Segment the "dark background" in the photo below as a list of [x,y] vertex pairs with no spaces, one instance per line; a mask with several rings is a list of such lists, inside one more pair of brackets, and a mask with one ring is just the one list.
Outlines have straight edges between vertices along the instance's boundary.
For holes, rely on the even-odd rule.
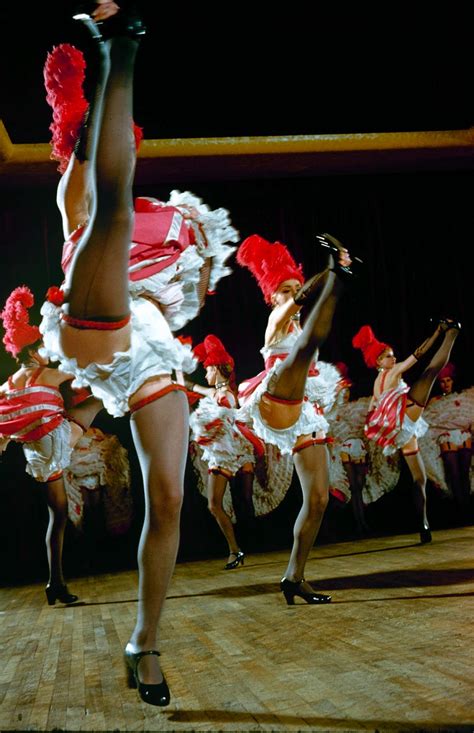
[[[283,14],[272,5],[265,13],[240,5],[207,12],[204,8],[163,10],[150,3],[142,5],[149,30],[137,58],[135,120],[144,127],[145,138],[281,135],[465,129],[472,126],[472,85],[463,5],[452,4],[450,12],[416,18],[412,10],[364,18],[360,12],[310,15],[296,4]],[[321,359],[346,362],[355,383],[353,397],[370,394],[374,375],[365,368],[359,353],[351,348],[351,338],[363,322],[371,324],[379,338],[391,344],[402,360],[431,332],[430,318],[448,314],[462,321],[464,327],[453,351],[461,387],[472,385],[472,170],[463,166],[425,170],[412,167],[362,175],[356,169],[345,175],[227,180],[224,167],[221,181],[193,180],[136,187],[135,194],[167,198],[171,189],[191,190],[213,208],[225,206],[242,238],[254,232],[286,242],[308,276],[324,265],[324,254],[315,246],[315,234],[326,230],[336,235],[365,261],[361,276],[347,291],[335,318],[334,328],[321,353]],[[42,74],[46,53],[54,44],[69,41],[88,51],[88,40],[69,18],[70,3],[51,3],[46,9],[35,7],[22,19],[13,7],[3,12],[4,42],[1,47],[2,91],[0,115],[14,143],[48,142],[51,111],[45,101]],[[38,298],[31,319],[37,322],[42,298],[49,284],[60,284],[61,224],[54,200],[54,186],[10,186],[6,176],[0,182],[1,303],[18,284],[28,284]],[[2,505],[2,577],[8,582],[47,578],[44,538],[47,517],[39,486],[25,474],[21,448],[12,444],[0,462],[0,501]],[[235,359],[239,382],[262,368],[260,352],[268,313],[256,283],[232,259],[233,275],[222,280],[198,318],[182,331],[196,342],[212,331],[220,336]],[[130,452],[136,517],[128,535],[114,540],[106,536],[93,549],[69,526],[65,551],[66,575],[134,566],[142,512],[140,477],[126,417],[115,421],[102,412],[96,425],[117,435]],[[227,555],[224,540],[198,492],[192,467],[188,465],[179,560]],[[259,521],[255,537],[242,536],[244,547],[254,552],[290,546],[292,523],[300,502],[296,483],[279,509]],[[397,489],[367,509],[374,533],[416,531],[405,470]],[[331,501],[318,543],[351,537],[354,529],[349,508]],[[430,517],[434,529],[454,521],[451,505],[429,485]],[[4,351],[0,356],[0,380],[15,370],[15,362]]]

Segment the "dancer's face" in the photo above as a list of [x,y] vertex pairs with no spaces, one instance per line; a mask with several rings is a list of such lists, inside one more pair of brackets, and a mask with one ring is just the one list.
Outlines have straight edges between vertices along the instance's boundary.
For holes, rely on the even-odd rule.
[[378,366],[384,369],[389,369],[393,367],[396,362],[396,358],[392,349],[390,348],[384,351],[379,357],[377,361]]
[[206,381],[208,382],[209,386],[213,386],[218,380],[219,375],[219,371],[215,365],[211,365],[207,367],[206,368]]
[[290,280],[283,281],[275,292],[272,296],[272,303],[273,307],[282,305],[294,297],[298,291],[301,287],[300,281],[296,279],[288,279]]
[[444,394],[451,394],[453,390],[453,381],[452,377],[447,376],[440,379],[439,378],[439,383],[441,390]]

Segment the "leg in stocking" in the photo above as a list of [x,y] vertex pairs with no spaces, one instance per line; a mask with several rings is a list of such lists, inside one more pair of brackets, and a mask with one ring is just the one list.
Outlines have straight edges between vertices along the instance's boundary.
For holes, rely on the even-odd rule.
[[366,469],[365,464],[358,464],[351,461],[344,461],[343,466],[348,477],[351,494],[351,505],[358,535],[364,535],[369,529],[365,519],[364,504],[362,498],[362,493],[365,481]]
[[427,515],[426,486],[427,477],[425,468],[419,451],[412,453],[402,453],[410,471],[413,481],[413,497],[419,530],[422,543],[431,541],[431,537]]
[[[133,225],[132,182],[136,156],[132,129],[133,75],[138,41],[125,37],[117,37],[109,41],[110,67],[103,94],[99,129],[90,128],[88,132],[88,145],[90,149],[90,164],[95,171],[96,190],[91,218],[74,256],[68,275],[68,317],[90,321],[120,321],[129,315],[128,270],[129,247]],[[114,351],[128,347],[129,330],[99,332],[99,345],[97,332],[76,330],[66,325],[62,327],[62,346],[68,355],[80,355],[83,364],[93,361],[107,361],[107,351],[110,358]]]
[[416,420],[421,413],[423,408],[427,403],[432,389],[438,375],[441,370],[447,363],[455,340],[459,332],[457,328],[451,328],[445,332],[443,341],[428,365],[410,389],[408,393],[408,400],[411,400],[417,404],[407,407],[407,413],[411,419]]
[[[285,578],[292,582],[297,582],[304,578],[306,561],[316,539],[328,502],[329,475],[328,470],[329,460],[326,445],[313,445],[302,450],[294,455],[294,464],[301,486],[303,499],[302,506],[295,523],[293,531],[294,539],[289,561],[285,573]],[[309,583],[303,582],[300,587],[302,591],[310,594],[314,592]]]
[[[166,595],[175,565],[179,542],[180,513],[182,504],[184,476],[188,445],[188,404],[183,392],[171,392],[135,411],[131,424],[132,434],[141,467],[145,496],[145,517],[138,551],[139,591],[137,621],[126,649],[132,653],[155,649],[158,627]],[[157,656],[146,656],[140,659],[138,670],[140,681],[145,684],[159,684],[163,680]]]
[[49,569],[49,585],[58,586],[64,585],[64,580],[62,564],[62,559],[64,536],[67,521],[68,511],[68,506],[67,497],[62,477],[46,483],[46,498],[48,509],[49,521],[45,539]]
[[209,510],[214,517],[226,539],[229,550],[229,557],[228,562],[233,561],[231,555],[237,555],[239,549],[231,520],[223,508],[223,498],[228,481],[226,476],[216,471],[211,471],[208,476],[208,506]]
[[333,271],[329,270],[325,274],[325,284],[319,297],[309,313],[297,342],[287,358],[286,358],[275,382],[272,386],[271,393],[276,397],[289,400],[303,399],[308,371],[317,351],[327,338],[330,332],[337,303],[342,292],[342,284]]

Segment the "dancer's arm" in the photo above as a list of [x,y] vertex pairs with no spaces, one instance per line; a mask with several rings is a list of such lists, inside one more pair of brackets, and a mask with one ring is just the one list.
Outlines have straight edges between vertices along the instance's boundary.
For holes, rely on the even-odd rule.
[[296,305],[296,304],[292,298],[281,305],[274,308],[269,317],[265,334],[265,346],[267,346],[274,342],[279,334],[284,330],[284,327],[289,321],[292,316],[299,312],[301,306]]
[[429,350],[434,343],[441,332],[441,327],[438,325],[432,335],[420,344],[408,358],[401,362],[395,364],[391,371],[391,383],[396,375],[398,377],[403,373],[415,365]]

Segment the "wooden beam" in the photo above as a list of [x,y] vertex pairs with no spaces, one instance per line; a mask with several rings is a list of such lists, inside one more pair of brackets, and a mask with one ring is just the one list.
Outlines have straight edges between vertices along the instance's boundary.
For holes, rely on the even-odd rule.
[[[254,179],[277,177],[313,176],[342,173],[374,173],[383,171],[441,169],[474,169],[474,127],[464,130],[316,135],[167,139],[142,141],[138,157],[136,183],[185,182],[190,181]],[[48,143],[13,144],[0,119],[0,186],[48,184],[56,185],[58,178],[57,163],[50,159],[51,148]]]

